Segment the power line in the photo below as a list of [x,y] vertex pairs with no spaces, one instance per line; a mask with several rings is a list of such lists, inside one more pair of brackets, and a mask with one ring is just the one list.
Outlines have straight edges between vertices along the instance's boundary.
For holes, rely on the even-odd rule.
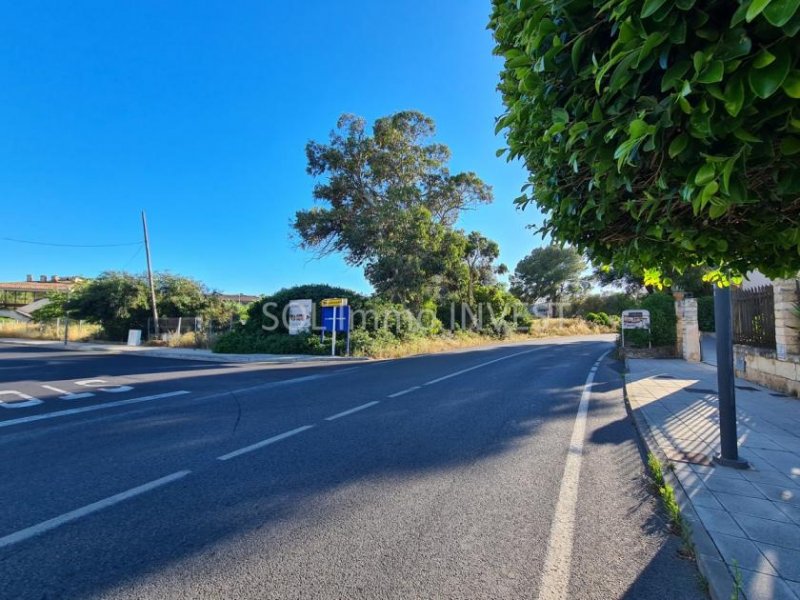
[[142,241],[131,242],[127,243],[107,244],[76,244],[52,243],[17,239],[8,237],[4,237],[0,240],[12,242],[35,245],[57,247],[88,248],[100,248],[119,247],[139,245],[143,243]]

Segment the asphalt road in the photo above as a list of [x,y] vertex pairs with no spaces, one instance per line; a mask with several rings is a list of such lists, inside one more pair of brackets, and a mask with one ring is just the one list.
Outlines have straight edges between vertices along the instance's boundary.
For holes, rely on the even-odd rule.
[[[228,365],[0,345],[0,598],[243,598],[637,598],[702,598],[695,566],[677,556],[678,540],[669,534],[657,501],[647,492],[642,461],[622,399],[620,365],[607,357],[601,360],[588,393],[583,390],[591,369],[612,344],[599,338],[574,338],[364,364]],[[581,405],[588,407],[584,431],[574,439]]]

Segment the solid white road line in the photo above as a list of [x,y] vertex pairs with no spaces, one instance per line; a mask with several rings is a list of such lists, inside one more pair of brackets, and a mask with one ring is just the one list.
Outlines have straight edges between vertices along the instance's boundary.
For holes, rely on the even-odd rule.
[[130,498],[144,493],[184,477],[192,471],[183,470],[106,498],[27,528],[18,531],[0,538],[0,548],[12,545],[48,531],[75,520],[119,503]]
[[118,401],[101,404],[46,413],[33,415],[25,417],[3,421],[0,421],[0,428],[26,423],[62,417],[82,413],[135,404],[171,397],[187,394],[191,392],[184,390],[170,392]]
[[588,407],[594,378],[600,363],[610,352],[610,350],[601,355],[589,371],[582,393],[568,451],[558,499],[551,529],[543,574],[538,596],[539,600],[566,600],[569,586],[575,522],[575,516],[579,487],[579,479],[585,435]]
[[420,389],[421,386],[417,385],[395,393],[388,395],[388,398],[395,398],[406,394],[416,390]]
[[332,421],[337,419],[360,411],[375,405],[379,403],[379,401],[372,401],[345,411],[341,412],[325,418],[326,421]]
[[425,386],[434,384],[463,374],[486,366],[492,364],[515,357],[533,352],[536,349],[532,349],[505,356],[479,364],[472,367],[455,372],[424,383]]
[[261,448],[295,435],[314,427],[314,425],[306,425],[277,435],[262,441],[242,448],[224,455],[217,457],[218,460],[224,461]]

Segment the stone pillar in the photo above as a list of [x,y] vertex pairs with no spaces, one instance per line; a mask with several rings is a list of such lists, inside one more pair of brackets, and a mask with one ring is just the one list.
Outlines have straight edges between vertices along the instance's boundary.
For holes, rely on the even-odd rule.
[[676,300],[675,307],[677,320],[676,324],[677,330],[677,348],[679,353],[685,360],[693,362],[699,362],[701,357],[700,346],[700,336],[698,320],[697,303],[696,299],[692,298]]
[[786,360],[788,355],[800,355],[800,320],[795,311],[796,304],[798,303],[797,284],[795,279],[777,279],[773,281],[775,324],[776,353],[779,360]]

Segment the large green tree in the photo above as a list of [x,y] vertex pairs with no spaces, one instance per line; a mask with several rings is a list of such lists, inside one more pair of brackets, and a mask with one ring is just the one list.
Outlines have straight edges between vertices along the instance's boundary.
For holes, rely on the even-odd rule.
[[472,231],[466,237],[466,243],[464,247],[464,261],[466,265],[467,288],[466,299],[472,305],[475,301],[475,286],[493,286],[497,280],[495,276],[505,274],[508,270],[505,264],[496,264],[500,253],[499,245],[494,241],[484,236],[480,232]]
[[518,203],[523,206],[534,200],[547,215],[542,230],[587,252],[595,262],[634,266],[652,283],[669,266],[679,271],[701,264],[738,274],[755,267],[775,277],[800,269],[800,12],[800,0],[573,0],[555,3],[544,0],[494,0],[490,27],[494,32],[497,53],[506,59],[499,86],[506,108],[496,127],[506,133],[509,158],[523,158],[532,176]]
[[366,275],[377,290],[385,290],[395,301],[418,302],[424,291],[448,268],[440,259],[449,256],[454,248],[453,227],[462,211],[471,206],[492,201],[491,189],[472,172],[451,173],[447,166],[450,156],[447,146],[432,141],[435,130],[433,121],[420,112],[406,111],[378,119],[369,132],[363,118],[343,114],[327,145],[311,141],[306,148],[309,174],[320,179],[313,191],[319,205],[296,213],[293,227],[303,248],[316,250],[320,255],[341,251],[349,264],[365,267]]
[[587,266],[580,254],[573,247],[563,247],[556,245],[549,245],[535,249],[518,263],[511,278],[511,292],[526,302],[534,302],[545,299],[551,302],[560,301],[567,290],[580,288],[581,274]]

